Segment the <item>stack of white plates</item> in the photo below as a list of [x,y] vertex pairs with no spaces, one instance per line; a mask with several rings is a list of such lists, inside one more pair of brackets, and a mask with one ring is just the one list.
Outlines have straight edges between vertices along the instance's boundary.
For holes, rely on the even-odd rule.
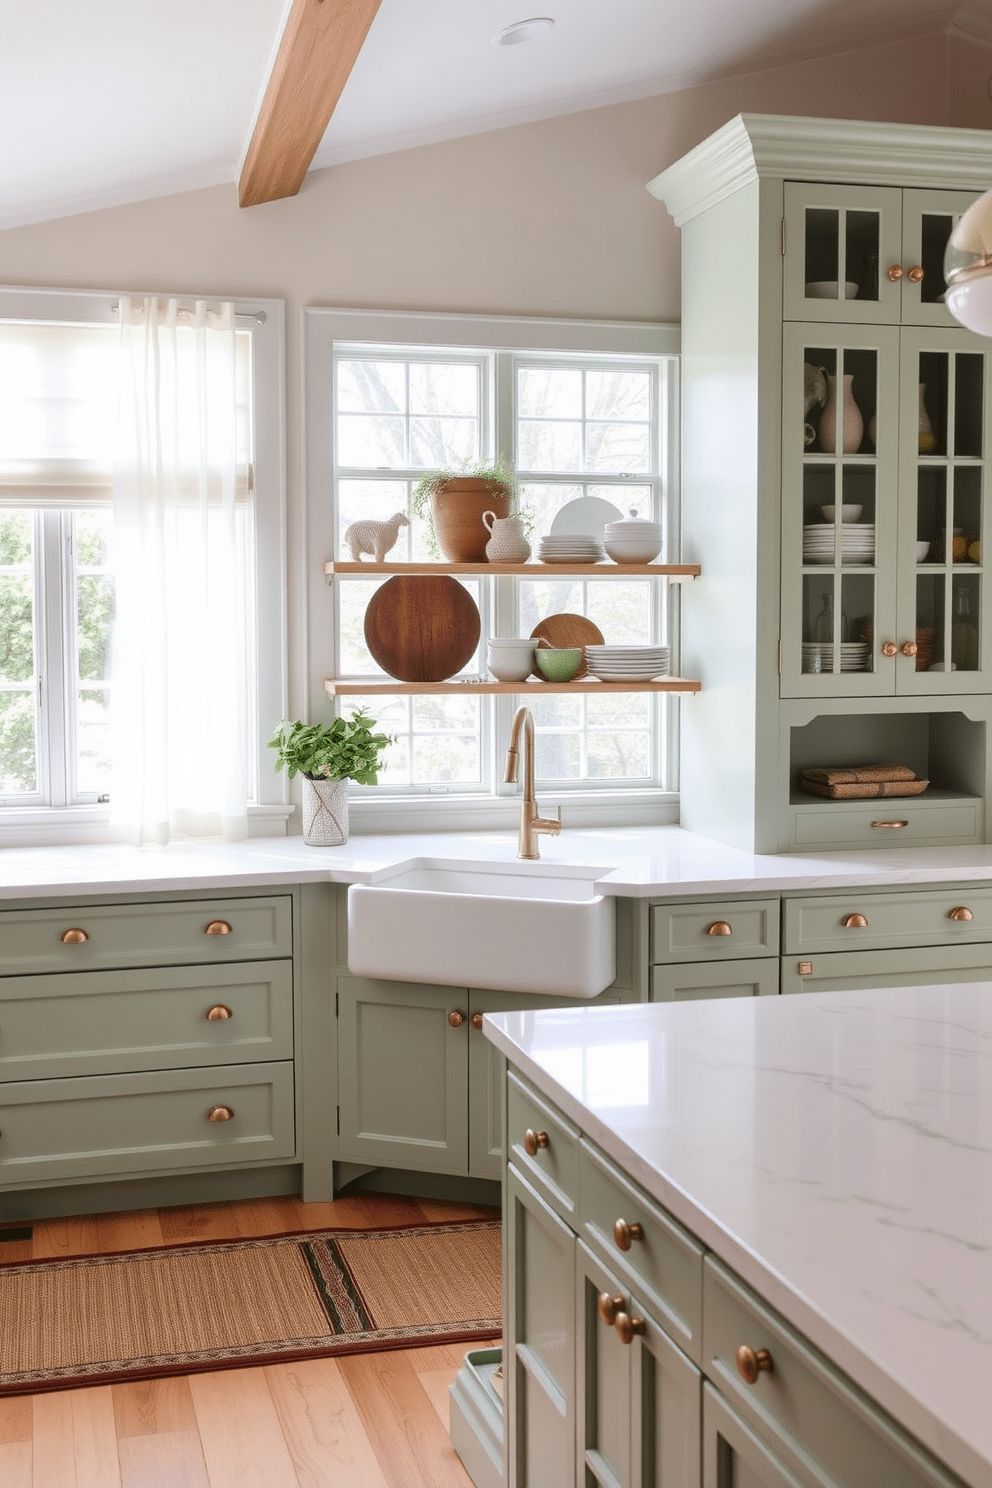
[[541,538],[538,554],[540,561],[547,563],[592,563],[601,561],[606,558],[600,538],[586,534],[567,534],[559,536],[548,535]]
[[668,675],[670,668],[670,650],[665,646],[633,645],[586,645],[585,650],[587,670],[590,674],[602,681],[637,682],[648,681],[656,677]]
[[[873,523],[862,524],[842,523],[841,528],[841,558],[844,563],[873,563],[875,551],[875,529]],[[803,563],[829,564],[835,560],[835,526],[831,523],[806,525],[803,529]]]
[[[834,647],[831,643],[813,643],[802,644],[802,670],[807,673],[832,671]],[[840,671],[845,672],[868,670],[870,663],[870,645],[865,642],[841,643]]]

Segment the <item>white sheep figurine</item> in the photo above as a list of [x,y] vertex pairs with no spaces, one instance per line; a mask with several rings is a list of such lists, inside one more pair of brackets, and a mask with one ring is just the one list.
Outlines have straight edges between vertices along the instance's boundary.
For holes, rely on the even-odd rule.
[[405,513],[397,512],[388,521],[364,520],[353,523],[345,531],[344,542],[350,548],[353,562],[360,562],[362,552],[371,555],[376,563],[383,562],[386,555],[397,541],[400,527],[411,525]]

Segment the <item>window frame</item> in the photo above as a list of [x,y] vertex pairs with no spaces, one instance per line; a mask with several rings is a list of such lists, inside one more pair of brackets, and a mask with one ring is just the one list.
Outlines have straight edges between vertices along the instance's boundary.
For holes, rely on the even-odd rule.
[[[249,587],[255,628],[255,664],[250,682],[256,725],[250,740],[250,767],[255,792],[247,805],[252,836],[284,835],[292,808],[285,778],[271,770],[264,750],[277,721],[286,716],[288,701],[288,580],[285,380],[285,304],[283,300],[155,290],[89,291],[0,285],[0,321],[117,326],[120,293],[153,294],[186,304],[196,299],[228,299],[252,336],[254,579]],[[95,843],[112,840],[108,805],[97,802],[5,806],[0,811],[0,845]],[[39,779],[48,765],[48,741],[39,741]],[[46,562],[66,563],[64,548],[54,559],[48,554]],[[53,638],[40,633],[41,644],[50,646]],[[66,676],[73,663],[70,657],[62,664]],[[78,498],[57,511],[81,505]]]
[[[506,368],[517,354],[549,357],[659,357],[677,362],[681,344],[680,326],[657,323],[594,321],[307,307],[302,310],[304,381],[304,524],[313,577],[308,593],[306,675],[311,718],[322,719],[333,706],[323,689],[324,678],[336,675],[337,648],[333,578],[320,582],[316,565],[337,554],[336,508],[332,498],[334,475],[334,432],[328,412],[334,408],[334,354],[337,343],[460,352],[493,355],[496,404],[508,397]],[[353,793],[349,809],[356,831],[423,831],[428,819],[441,830],[500,828],[515,824],[519,794],[502,783],[502,770],[490,759],[494,792]],[[663,746],[671,788],[541,786],[544,794],[561,795],[571,823],[581,825],[667,824],[678,820],[678,763],[679,701],[671,697]],[[660,479],[667,496],[665,522],[671,561],[678,561],[680,521],[678,476],[679,381],[677,364],[660,382],[663,404],[658,411],[662,443]],[[669,583],[667,625],[673,657],[679,656],[679,585]],[[497,697],[493,732],[498,736],[513,698]],[[493,595],[494,617],[498,623],[503,600],[499,592]],[[497,424],[507,422],[507,408],[498,406]],[[595,483],[594,472],[576,477],[586,484]],[[532,476],[527,471],[518,476],[523,483]],[[518,580],[502,579],[496,584],[516,584]],[[495,739],[482,747],[495,751]]]

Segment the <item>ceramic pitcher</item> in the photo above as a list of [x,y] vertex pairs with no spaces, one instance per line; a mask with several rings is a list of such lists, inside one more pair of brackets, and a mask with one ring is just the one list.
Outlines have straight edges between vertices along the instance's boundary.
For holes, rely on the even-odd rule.
[[522,519],[516,515],[500,518],[490,511],[486,511],[481,518],[490,536],[485,549],[487,560],[492,563],[522,563],[527,561],[531,553],[531,547],[524,534]]
[[[841,452],[847,454],[856,452],[860,446],[863,434],[863,419],[852,392],[853,374],[844,374],[840,404],[842,419],[842,441]],[[819,442],[821,450],[831,453],[836,451],[838,409],[837,378],[826,373],[827,396],[819,424]]]

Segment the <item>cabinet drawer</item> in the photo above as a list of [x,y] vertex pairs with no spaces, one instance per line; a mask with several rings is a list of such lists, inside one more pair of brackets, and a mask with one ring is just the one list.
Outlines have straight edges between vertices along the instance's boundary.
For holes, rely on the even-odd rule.
[[0,1081],[21,1080],[286,1059],[293,1057],[292,963],[286,960],[172,970],[106,971],[0,978]]
[[992,945],[980,944],[960,947],[922,947],[918,949],[830,953],[807,958],[785,957],[781,969],[781,990],[783,995],[817,991],[861,990],[876,987],[890,987],[984,981],[992,982]]
[[[583,1139],[581,1145],[580,1190],[580,1235],[637,1294],[658,1321],[692,1359],[700,1360],[702,1288],[702,1250],[689,1234],[615,1171],[597,1150]],[[624,1224],[635,1233],[616,1235],[616,1228]],[[640,1236],[633,1227],[640,1226]]]
[[[954,845],[981,842],[984,834],[984,812],[981,800],[945,801],[922,797],[915,799],[887,798],[867,803],[831,802],[828,806],[792,807],[789,816],[789,848],[820,849]],[[899,821],[905,824],[897,829],[879,827],[875,823]]]
[[[511,1070],[507,1076],[507,1121],[508,1159],[524,1174],[560,1217],[571,1221],[577,1212],[579,1185],[579,1132],[561,1113],[525,1085]],[[528,1133],[532,1133],[540,1145],[528,1142]]]
[[[214,963],[290,956],[292,952],[291,897],[287,896],[148,904],[76,906],[68,909],[11,910],[0,913],[0,965],[8,975],[190,963]],[[86,939],[62,940],[67,931],[82,931]],[[229,926],[227,933],[207,933],[209,926]]]
[[777,958],[729,961],[723,964],[699,963],[656,965],[651,970],[650,1001],[667,1002],[743,996],[777,995],[779,989],[779,964]]
[[[851,1383],[711,1257],[704,1264],[704,1371],[739,1415],[806,1482],[809,1462],[817,1464],[817,1483],[838,1488],[921,1488],[958,1483]],[[771,1355],[771,1370],[760,1372],[754,1385],[745,1384],[734,1359],[741,1345]]]
[[830,951],[852,951],[902,947],[978,943],[992,940],[992,887],[975,885],[960,888],[880,893],[854,889],[843,894],[785,900],[785,953],[809,955]]
[[651,959],[653,963],[711,960],[727,960],[777,954],[779,945],[779,900],[775,898],[703,905],[662,904],[653,906],[651,913]]
[[[11,1083],[0,1087],[0,1186],[14,1188],[29,1183],[179,1169],[193,1169],[289,1159],[295,1154],[294,1080],[291,1062],[220,1068]],[[227,1107],[233,1114],[228,1121],[211,1121],[208,1114],[215,1107]]]

